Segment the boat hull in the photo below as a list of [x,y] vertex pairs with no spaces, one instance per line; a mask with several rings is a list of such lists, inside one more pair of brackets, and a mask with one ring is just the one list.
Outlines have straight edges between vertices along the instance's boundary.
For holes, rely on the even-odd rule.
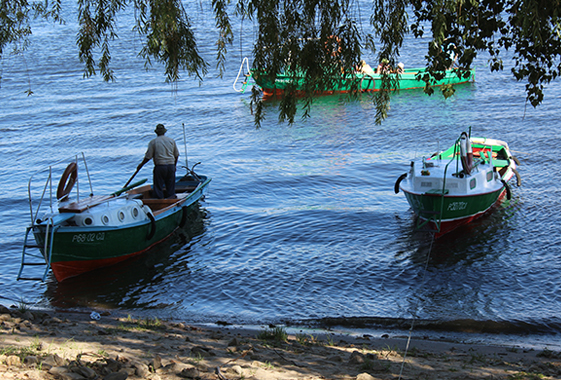
[[[351,92],[353,83],[357,83],[361,92],[374,92],[382,90],[382,78],[380,74],[367,74],[357,73],[342,80],[334,80],[329,88],[322,89],[317,91],[317,95],[326,95]],[[252,75],[254,80],[263,90],[263,94],[265,97],[282,95],[287,88],[293,83],[293,79],[288,75],[280,74],[273,78],[253,72]],[[400,74],[397,83],[397,90],[407,90],[424,88],[426,83],[422,80],[417,78],[417,74],[423,74],[425,69],[417,68],[405,70],[404,74]],[[459,77],[454,70],[448,70],[444,78],[437,80],[432,77],[431,86],[455,85],[474,81],[475,73],[473,69],[467,78]],[[303,93],[305,85],[305,81],[304,77],[296,77],[295,88],[298,93]],[[398,74],[389,74],[396,77]]]
[[[50,263],[51,269],[57,280],[61,281],[90,271],[113,265],[148,251],[154,246],[168,238],[176,229],[185,225],[189,213],[197,207],[199,201],[203,196],[210,179],[202,177],[191,193],[175,201],[168,200],[169,205],[150,214],[148,218],[121,226],[106,226],[98,225],[88,226],[72,225],[68,223],[57,224],[50,228],[48,221],[44,221],[33,226],[33,234],[38,246],[45,247],[45,237],[51,234],[47,229],[54,228],[51,251]],[[193,185],[180,179],[177,183],[178,187]],[[48,262],[48,252],[41,248],[44,259]],[[143,202],[150,204],[150,199]]]
[[[149,220],[130,227],[123,228],[83,227],[58,228],[55,232],[53,243],[51,259],[51,268],[58,281],[106,266],[112,265],[147,251],[153,246],[164,240],[179,226],[183,213],[188,212],[180,207],[176,207],[165,216],[157,219],[154,224]],[[46,226],[35,226],[34,236],[38,245],[45,246]]]
[[[416,215],[428,224],[428,229],[434,231],[437,237],[441,236],[484,215],[488,211],[503,197],[506,190],[504,187],[496,191],[484,194],[480,194],[471,196],[437,196],[430,194],[415,194],[410,192],[404,191],[407,200]],[[435,222],[433,218],[439,218],[439,223]]]

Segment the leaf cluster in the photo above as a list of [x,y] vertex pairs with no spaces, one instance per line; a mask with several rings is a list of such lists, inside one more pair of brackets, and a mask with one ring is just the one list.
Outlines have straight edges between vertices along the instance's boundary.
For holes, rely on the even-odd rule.
[[[373,34],[378,42],[378,59],[394,67],[399,60],[404,37],[409,31],[416,37],[430,36],[426,57],[426,74],[419,78],[425,82],[425,92],[430,95],[434,92],[432,84],[443,77],[446,69],[453,67],[458,76],[467,78],[478,52],[487,52],[490,57],[489,66],[492,71],[502,70],[504,66],[503,55],[508,52],[513,55],[514,65],[511,70],[517,80],[526,81],[527,100],[535,107],[543,101],[544,87],[561,74],[561,49],[560,0],[374,0],[370,23]],[[256,18],[260,32],[254,51],[254,70],[273,76],[283,70],[303,74],[308,85],[305,92],[304,116],[308,115],[313,93],[321,88],[328,88],[331,81],[339,80],[360,61],[365,49],[376,51],[371,34],[363,34],[357,12],[352,11],[354,2],[336,1],[301,0],[290,4],[279,1],[263,3],[248,1],[246,11]],[[395,76],[382,75],[382,91],[373,98],[377,109],[376,122],[386,119],[390,101],[390,93],[398,87]],[[293,91],[287,91],[280,103],[280,119],[293,122],[296,111]],[[342,47],[336,61],[322,48],[329,45],[331,36],[341,37]],[[450,85],[440,89],[446,98],[455,92]],[[261,115],[256,111],[256,123],[260,122]]]
[[32,33],[30,22],[34,17],[39,17],[50,18],[58,22],[63,22],[60,17],[61,5],[61,0],[55,0],[51,2],[36,2],[30,3],[25,0],[0,0],[0,60],[6,52],[6,48],[10,45],[13,45],[13,53],[20,53],[27,47],[29,42],[28,38]]
[[[152,60],[162,63],[165,68],[166,81],[176,83],[180,78],[180,71],[184,70],[190,75],[194,75],[201,80],[207,72],[207,64],[199,53],[195,36],[188,17],[180,0],[134,0],[133,4],[135,11],[135,30],[145,37],[145,43],[140,53],[145,60],[147,69],[151,64]],[[96,67],[106,81],[114,80],[113,70],[110,65],[111,59],[110,42],[118,37],[115,31],[117,14],[132,3],[127,0],[78,0],[79,8],[79,20],[80,28],[77,39],[80,60],[84,63],[85,69],[84,76],[88,77],[96,74]],[[96,61],[94,54],[99,48],[100,58]]]
[[[322,89],[331,87],[335,81],[342,80],[343,73],[354,71],[360,61],[362,51],[370,36],[361,34],[357,21],[358,3],[346,0],[274,0],[270,1],[240,0],[238,4],[238,12],[258,24],[258,31],[253,52],[253,69],[261,75],[267,76],[272,80],[281,72],[289,75],[291,81],[280,102],[279,120],[293,123],[296,112],[297,93],[296,88],[298,78],[303,78],[305,85],[303,90],[305,97],[304,116],[308,116],[314,94]],[[257,104],[255,117],[258,124],[262,117],[258,94],[253,92],[252,102]],[[355,89],[359,88],[356,82]]]
[[439,47],[450,43],[454,44],[454,50],[458,57],[459,75],[466,75],[466,71],[472,64],[478,52],[487,51],[491,58],[489,64],[492,71],[502,70],[504,66],[502,55],[507,51],[512,51],[515,65],[511,70],[516,80],[526,80],[527,99],[534,107],[542,103],[544,86],[561,74],[561,31],[559,13],[561,8],[558,0],[410,0],[415,20],[410,29],[416,37],[423,35],[425,26],[429,25],[433,40],[428,48],[427,61],[429,67],[435,70],[441,70],[451,63],[450,59]]

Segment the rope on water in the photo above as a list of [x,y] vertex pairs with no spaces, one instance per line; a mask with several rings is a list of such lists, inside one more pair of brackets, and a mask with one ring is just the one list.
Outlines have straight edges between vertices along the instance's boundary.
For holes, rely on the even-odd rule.
[[[413,330],[414,328],[415,314],[412,319],[408,337],[405,350],[399,375],[398,380],[401,380],[406,359],[408,350],[410,345]],[[426,258],[421,284],[421,286],[424,284],[427,270],[429,261],[431,255],[432,247],[435,239],[435,235],[436,234],[432,233],[432,237],[428,252]],[[417,306],[419,305],[414,305]]]

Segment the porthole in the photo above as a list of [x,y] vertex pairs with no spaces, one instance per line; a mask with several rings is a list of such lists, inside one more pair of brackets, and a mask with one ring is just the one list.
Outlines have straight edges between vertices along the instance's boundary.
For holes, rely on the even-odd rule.
[[91,217],[88,217],[84,219],[84,224],[88,226],[92,225],[93,223],[93,221]]
[[101,219],[103,224],[106,225],[108,224],[110,220],[108,216],[107,215],[103,215]]
[[137,207],[133,207],[131,211],[132,216],[136,219],[139,215],[139,209]]
[[125,215],[123,211],[119,211],[118,213],[118,217],[120,221],[124,221],[125,217]]

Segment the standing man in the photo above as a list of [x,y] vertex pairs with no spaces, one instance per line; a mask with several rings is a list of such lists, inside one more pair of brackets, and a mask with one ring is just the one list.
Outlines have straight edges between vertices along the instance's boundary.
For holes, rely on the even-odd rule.
[[175,198],[175,176],[176,166],[179,155],[179,151],[175,142],[172,138],[165,136],[167,130],[163,124],[158,124],[154,132],[157,134],[157,137],[150,141],[144,158],[137,168],[137,172],[152,158],[154,162],[153,179],[153,185],[154,197],[160,199],[164,199],[164,184],[167,191],[168,198]]

